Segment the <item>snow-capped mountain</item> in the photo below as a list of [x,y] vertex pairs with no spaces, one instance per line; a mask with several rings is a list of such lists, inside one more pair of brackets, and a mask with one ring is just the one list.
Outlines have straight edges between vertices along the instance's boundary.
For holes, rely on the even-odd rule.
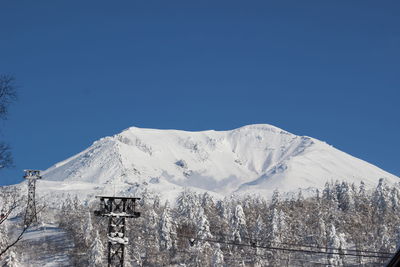
[[209,191],[219,195],[226,195],[248,193],[269,197],[275,188],[283,192],[295,191],[299,188],[322,188],[327,181],[342,180],[358,184],[363,180],[367,186],[376,186],[380,178],[385,178],[389,184],[399,181],[397,177],[375,166],[336,149],[330,145],[310,137],[295,135],[273,126],[265,124],[246,126],[229,131],[211,131],[192,132],[173,130],[144,129],[131,127],[116,135],[100,139],[87,149],[76,155],[53,166],[44,172],[39,190],[43,192],[60,192],[71,191],[86,194],[107,194],[116,190],[128,193],[146,188],[171,197],[186,187],[198,191]]

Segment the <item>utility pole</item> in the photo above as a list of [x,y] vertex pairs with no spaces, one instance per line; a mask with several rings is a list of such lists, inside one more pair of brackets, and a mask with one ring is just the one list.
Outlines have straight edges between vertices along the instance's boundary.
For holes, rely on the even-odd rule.
[[33,223],[37,223],[37,217],[35,201],[36,180],[41,179],[40,172],[39,170],[24,170],[25,172],[24,178],[28,180],[28,198],[27,207],[25,215],[24,222],[25,225],[29,225]]
[[124,263],[124,249],[126,244],[128,244],[128,240],[125,236],[125,218],[136,218],[140,217],[140,212],[136,212],[136,201],[140,200],[140,198],[129,197],[101,196],[95,196],[100,199],[100,209],[95,211],[94,214],[97,216],[109,217],[108,234],[108,267],[123,267]]

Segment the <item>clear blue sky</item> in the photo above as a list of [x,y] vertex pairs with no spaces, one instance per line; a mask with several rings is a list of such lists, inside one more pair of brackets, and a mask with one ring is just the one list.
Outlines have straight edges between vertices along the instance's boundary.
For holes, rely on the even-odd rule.
[[0,11],[0,73],[15,74],[19,88],[19,101],[11,107],[9,120],[1,122],[1,138],[12,145],[16,168],[0,172],[0,185],[20,182],[23,168],[44,169],[79,152],[101,137],[115,134],[130,126],[192,130],[225,130],[255,123],[269,123],[299,135],[308,135],[327,142],[346,152],[370,162],[396,175],[400,175],[400,104],[400,1],[150,1],[2,1]]

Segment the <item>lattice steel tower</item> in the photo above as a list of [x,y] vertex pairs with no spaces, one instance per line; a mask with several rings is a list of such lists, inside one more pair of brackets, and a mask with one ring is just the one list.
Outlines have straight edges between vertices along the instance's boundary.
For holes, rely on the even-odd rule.
[[37,223],[37,217],[35,201],[35,194],[36,180],[41,179],[40,172],[39,170],[25,170],[25,173],[24,178],[28,180],[28,198],[27,207],[24,220],[24,225],[28,225],[32,223]]
[[96,216],[101,216],[109,218],[108,232],[108,267],[123,267],[124,263],[124,248],[127,243],[128,245],[128,240],[125,236],[125,218],[136,218],[140,217],[140,212],[136,212],[136,201],[140,200],[140,198],[124,197],[119,197],[97,196],[97,198],[100,198],[100,209],[94,212]]

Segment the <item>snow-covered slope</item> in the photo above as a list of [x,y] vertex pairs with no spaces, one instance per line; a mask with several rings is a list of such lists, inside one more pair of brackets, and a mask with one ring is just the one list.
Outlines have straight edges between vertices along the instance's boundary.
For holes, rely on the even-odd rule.
[[174,194],[186,187],[199,191],[208,190],[220,195],[229,195],[235,193],[258,193],[267,197],[277,188],[284,192],[297,190],[298,188],[323,187],[326,182],[337,179],[357,183],[362,180],[368,185],[375,186],[380,178],[386,178],[388,183],[397,182],[397,177],[373,165],[342,152],[325,143],[309,137],[295,135],[270,125],[263,124],[246,126],[230,131],[212,131],[192,132],[173,130],[144,129],[132,127],[114,136],[101,139],[84,151],[62,162],[56,164],[43,173],[42,190],[65,191],[80,191],[85,194],[92,191],[110,193],[116,188],[123,191],[147,188],[166,194]]

